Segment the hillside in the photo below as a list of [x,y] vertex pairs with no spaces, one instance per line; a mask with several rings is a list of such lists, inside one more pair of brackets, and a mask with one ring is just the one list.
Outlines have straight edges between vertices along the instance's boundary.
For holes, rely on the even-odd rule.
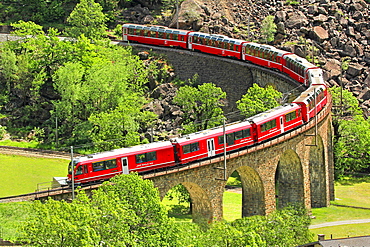
[[131,22],[145,24],[157,24],[184,29],[223,34],[231,37],[255,41],[261,41],[260,30],[262,21],[266,16],[271,15],[275,17],[274,21],[277,26],[277,31],[273,45],[282,49],[291,51],[302,57],[311,57],[313,49],[315,62],[325,70],[325,78],[330,86],[341,85],[341,62],[345,60],[349,61],[349,68],[344,74],[342,82],[344,87],[350,91],[357,97],[366,116],[370,117],[370,27],[369,4],[363,0],[301,0],[299,4],[288,4],[294,1],[256,0],[242,0],[238,1],[228,0],[184,0],[179,8],[179,17],[177,23],[175,14],[168,17],[161,15],[160,17],[151,15],[150,6],[144,7],[137,5],[122,13],[122,19]]

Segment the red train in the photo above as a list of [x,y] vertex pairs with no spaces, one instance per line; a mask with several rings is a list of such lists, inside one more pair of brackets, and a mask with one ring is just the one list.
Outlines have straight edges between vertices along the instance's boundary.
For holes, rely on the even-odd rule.
[[[123,40],[162,46],[177,47],[248,61],[272,69],[276,69],[286,74],[309,88],[291,103],[279,106],[244,120],[226,125],[225,129],[221,126],[176,138],[169,141],[157,142],[77,157],[73,161],[75,183],[85,183],[100,180],[106,180],[118,174],[127,174],[131,172],[137,172],[141,173],[168,167],[185,164],[222,154],[225,150],[230,152],[244,148],[272,139],[306,123],[318,114],[327,103],[327,88],[324,82],[322,70],[301,57],[270,46],[230,38],[220,35],[212,35],[203,33],[158,27],[153,27],[131,24],[124,24],[123,29]],[[68,177],[71,181],[72,168],[71,161]]]

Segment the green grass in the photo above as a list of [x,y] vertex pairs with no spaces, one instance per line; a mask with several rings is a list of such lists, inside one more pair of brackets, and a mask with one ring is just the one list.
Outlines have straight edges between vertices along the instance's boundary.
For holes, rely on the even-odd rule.
[[0,197],[16,195],[34,192],[36,190],[39,183],[50,182],[53,177],[65,177],[67,174],[67,170],[68,160],[57,159],[35,158],[11,155],[4,155],[0,154]]
[[224,192],[223,197],[223,215],[225,220],[228,221],[233,221],[237,219],[240,219],[242,214],[241,209],[242,211],[242,194],[230,192]]
[[25,148],[37,148],[39,144],[40,143],[32,141],[28,142],[19,142],[8,140],[2,140],[4,141],[0,141],[0,146],[9,146]]
[[334,238],[332,239],[343,238],[359,236],[363,236],[370,235],[370,223],[364,223],[362,224],[353,224],[343,225],[313,229],[309,230],[317,236],[319,234],[325,234],[325,239],[329,239]]
[[[320,208],[312,209],[312,213],[316,218],[312,220],[312,225],[328,222],[356,219],[370,219],[370,182],[370,178],[348,178],[338,182],[337,181],[335,187],[335,201],[331,201],[331,206],[324,208]],[[370,235],[370,223],[364,223],[362,224],[358,224],[344,225],[311,229],[314,234],[325,234],[327,239],[331,237],[336,238],[352,237],[357,236]],[[349,206],[369,208],[369,209],[362,209],[346,207],[339,207],[334,205],[344,205]]]

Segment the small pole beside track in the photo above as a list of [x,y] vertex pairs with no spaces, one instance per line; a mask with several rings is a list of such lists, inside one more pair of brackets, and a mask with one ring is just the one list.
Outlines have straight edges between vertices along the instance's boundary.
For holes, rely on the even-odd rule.
[[76,199],[75,198],[74,185],[74,170],[73,155],[73,146],[71,146],[71,174],[72,172],[71,176],[72,194],[72,200]]

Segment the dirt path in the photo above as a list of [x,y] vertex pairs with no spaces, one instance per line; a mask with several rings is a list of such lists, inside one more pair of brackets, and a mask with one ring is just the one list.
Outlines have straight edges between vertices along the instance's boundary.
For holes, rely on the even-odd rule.
[[355,224],[370,223],[370,219],[360,219],[356,220],[349,220],[341,221],[329,222],[313,225],[309,226],[309,229],[313,229],[325,227],[336,226],[340,225]]

